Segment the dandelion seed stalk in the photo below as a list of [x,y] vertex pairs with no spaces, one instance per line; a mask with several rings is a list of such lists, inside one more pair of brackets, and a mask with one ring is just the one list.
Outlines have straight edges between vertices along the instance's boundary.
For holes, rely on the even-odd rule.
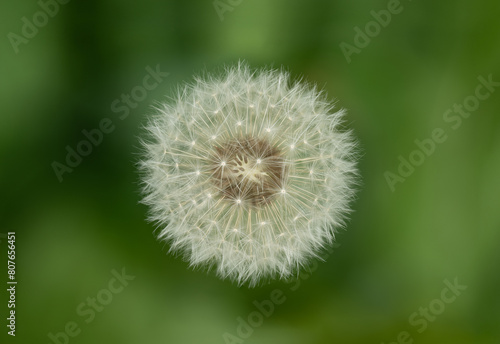
[[333,111],[333,106],[313,87],[299,83],[291,84],[287,73],[280,71],[251,71],[247,65],[241,63],[228,69],[222,77],[197,78],[195,83],[182,87],[174,101],[162,105],[146,127],[150,137],[144,141],[145,156],[142,160],[144,203],[150,206],[150,219],[158,224],[158,239],[169,241],[171,251],[183,253],[192,266],[214,267],[220,277],[251,285],[268,278],[287,278],[298,271],[326,245],[334,240],[335,231],[343,226],[354,191],[357,173],[355,160],[356,144],[351,133],[340,129],[345,111]]

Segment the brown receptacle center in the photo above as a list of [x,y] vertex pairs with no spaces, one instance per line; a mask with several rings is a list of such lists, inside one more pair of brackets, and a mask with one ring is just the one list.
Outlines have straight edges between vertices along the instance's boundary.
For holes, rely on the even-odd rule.
[[212,181],[224,199],[238,204],[256,206],[267,204],[281,191],[286,168],[284,159],[280,150],[273,146],[266,139],[257,139],[250,137],[244,137],[239,139],[235,139],[216,145],[214,150],[215,154],[210,159],[212,163]]

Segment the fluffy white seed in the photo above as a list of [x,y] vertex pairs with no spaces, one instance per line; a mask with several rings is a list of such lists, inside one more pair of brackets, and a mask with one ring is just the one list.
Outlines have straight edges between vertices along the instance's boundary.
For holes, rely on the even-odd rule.
[[290,84],[288,74],[280,71],[252,71],[243,63],[227,70],[223,76],[196,80],[194,84],[184,86],[173,103],[162,105],[146,127],[151,137],[144,142],[145,155],[140,164],[143,175],[144,203],[150,206],[150,219],[158,224],[158,238],[170,242],[172,252],[183,252],[192,266],[214,267],[220,277],[251,285],[268,278],[288,278],[303,266],[327,244],[333,240],[336,229],[344,225],[356,178],[355,143],[350,132],[340,130],[344,111],[333,112],[332,107],[315,88],[298,83]]

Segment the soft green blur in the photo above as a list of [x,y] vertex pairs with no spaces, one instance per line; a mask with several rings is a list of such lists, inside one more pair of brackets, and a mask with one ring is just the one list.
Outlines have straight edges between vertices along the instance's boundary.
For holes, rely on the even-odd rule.
[[[243,0],[220,18],[212,1],[157,1],[127,2],[115,0],[69,1],[15,53],[8,34],[21,34],[24,16],[31,22],[41,6],[34,1],[4,1],[1,5],[1,68],[0,180],[2,193],[0,233],[17,232],[17,276],[16,338],[7,336],[7,240],[0,234],[1,293],[0,297],[1,343],[53,343],[48,336],[68,329],[76,337],[59,336],[59,343],[313,343],[391,343],[395,342],[416,343],[492,344],[500,342],[500,249],[500,115],[500,89],[494,92],[454,130],[456,114],[443,116],[448,109],[474,95],[480,76],[500,81],[499,1],[431,0],[401,0],[402,10],[348,63],[339,46],[343,42],[354,45],[355,26],[362,28],[374,18],[369,12],[387,9],[388,1],[353,1]],[[215,71],[242,58],[254,67],[285,67],[295,76],[316,84],[348,111],[347,124],[360,140],[362,182],[347,228],[337,235],[337,248],[310,273],[301,274],[300,285],[278,281],[251,289],[220,280],[212,273],[190,269],[182,259],[168,254],[168,244],[157,242],[140,199],[137,169],[141,130],[156,103],[173,95],[179,82],[191,81],[194,74]],[[108,117],[115,127],[60,183],[52,167],[54,161],[65,163],[66,145],[75,148],[85,137],[82,131],[95,129]],[[417,147],[415,141],[430,139],[435,128],[441,128],[447,137],[404,182],[397,182],[393,193],[386,180],[385,172],[398,173],[399,155],[407,159]],[[128,114],[111,109],[113,103],[142,83],[148,66],[154,70],[158,64],[161,71],[171,73]],[[116,295],[106,291],[115,271],[123,271],[136,277]],[[282,293],[280,304],[260,321],[254,301],[269,300],[272,293]],[[455,281],[468,287],[449,303],[440,302],[442,292],[449,301],[444,280]],[[256,327],[241,334],[249,338],[238,337],[239,316],[247,322],[249,315]],[[98,313],[82,303],[98,295],[106,304]],[[430,306],[438,313],[425,326],[419,311]],[[408,319],[417,311],[413,325]],[[239,1],[219,0],[228,5]],[[225,332],[235,336],[225,341]]]

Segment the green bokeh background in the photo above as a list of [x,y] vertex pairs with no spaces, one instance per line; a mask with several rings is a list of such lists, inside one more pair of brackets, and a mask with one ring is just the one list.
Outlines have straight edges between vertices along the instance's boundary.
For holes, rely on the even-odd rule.
[[[401,331],[408,331],[415,343],[500,344],[500,232],[500,116],[500,90],[495,92],[455,130],[442,119],[445,111],[474,93],[480,75],[500,81],[500,5],[499,1],[431,0],[401,1],[402,11],[348,63],[339,48],[340,42],[353,43],[355,25],[362,28],[373,19],[369,12],[387,8],[387,1],[350,1],[244,0],[220,19],[211,1],[162,1],[74,0],[60,7],[58,13],[16,54],[7,35],[11,32],[21,35],[22,17],[32,18],[41,7],[34,1],[5,1],[0,5],[1,67],[0,181],[2,193],[0,233],[17,232],[17,337],[6,337],[6,320],[0,321],[2,343],[51,343],[48,334],[63,331],[67,322],[76,321],[81,332],[68,343],[224,343],[223,333],[237,335],[238,317],[246,318],[256,309],[253,302],[268,299],[273,290],[280,289],[286,298],[244,343],[387,343],[395,341]],[[180,82],[191,81],[194,73],[217,70],[242,58],[255,68],[284,66],[294,75],[315,83],[348,110],[347,121],[358,137],[363,155],[359,165],[363,180],[347,230],[338,234],[338,247],[308,275],[303,274],[299,288],[279,280],[257,288],[238,287],[207,272],[190,270],[182,259],[167,254],[168,246],[155,240],[152,225],[145,221],[147,207],[138,204],[138,137],[155,101],[166,99]],[[60,183],[50,165],[55,161],[64,162],[67,145],[74,147],[84,138],[81,130],[97,128],[102,118],[110,118],[117,127]],[[392,193],[383,174],[387,171],[397,172],[400,154],[407,158],[416,147],[414,140],[429,138],[434,128],[442,128],[449,137]],[[88,323],[76,313],[77,306],[107,287],[113,269],[124,269],[136,278]],[[142,83],[146,67],[159,65],[170,75],[122,120],[111,108],[112,102]],[[455,280],[469,287],[420,333],[409,323],[408,316],[441,297],[445,279]],[[6,238],[2,235],[0,246],[1,286],[0,319],[7,318]]]

